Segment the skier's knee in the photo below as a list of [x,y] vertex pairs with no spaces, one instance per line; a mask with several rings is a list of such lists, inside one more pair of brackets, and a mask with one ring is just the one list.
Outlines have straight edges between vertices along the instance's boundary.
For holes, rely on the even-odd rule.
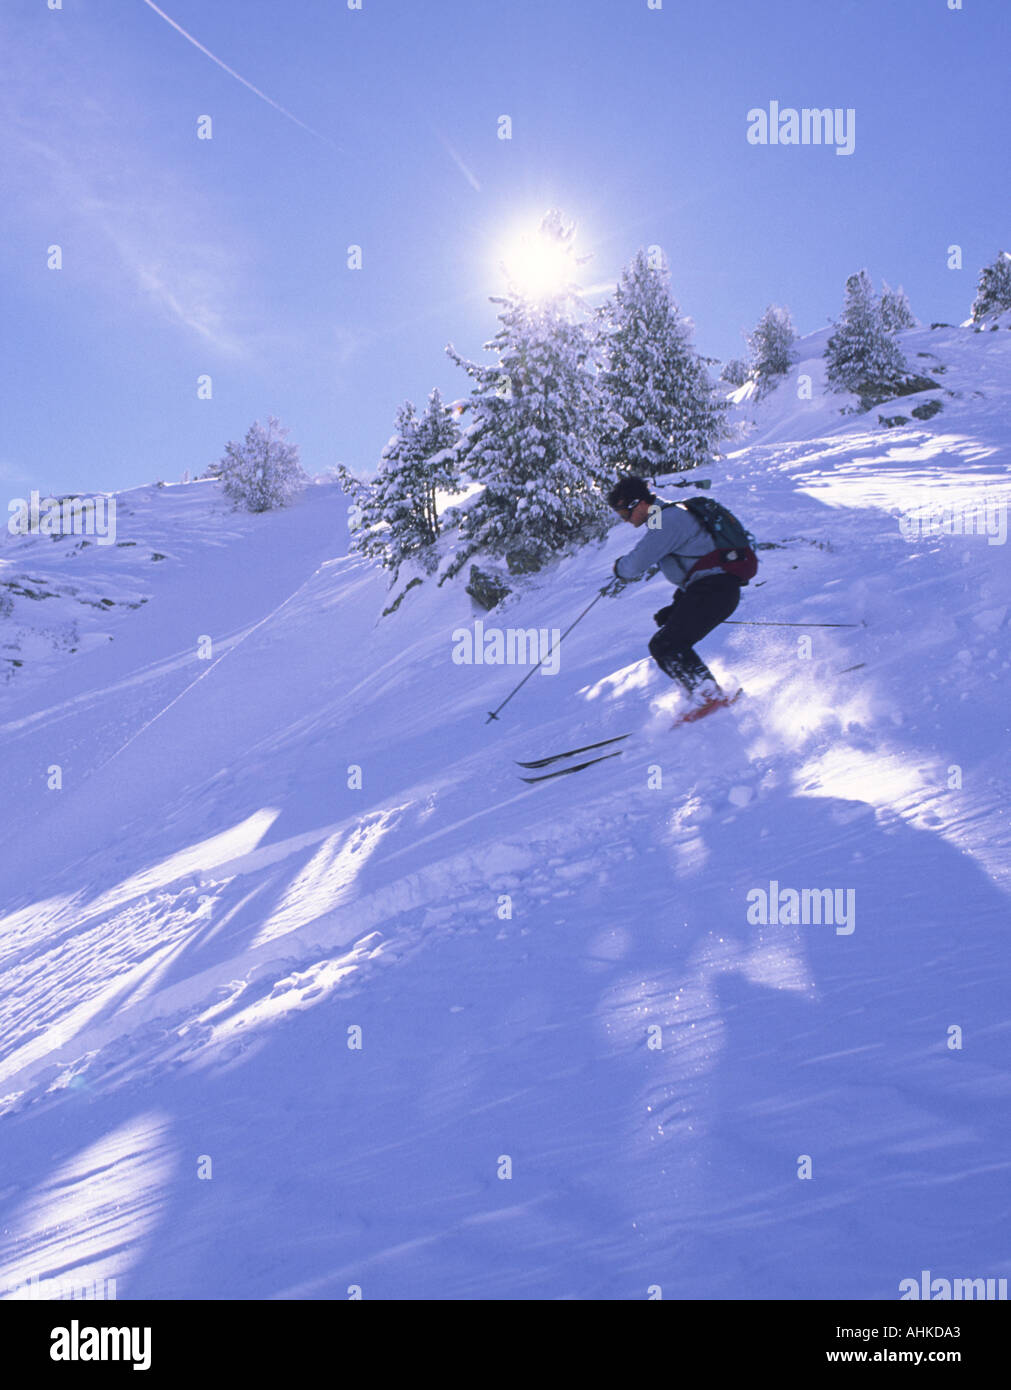
[[664,642],[662,632],[658,632],[650,640],[648,644],[648,649],[651,655],[658,663],[662,664],[664,659],[668,654],[668,650],[667,643]]

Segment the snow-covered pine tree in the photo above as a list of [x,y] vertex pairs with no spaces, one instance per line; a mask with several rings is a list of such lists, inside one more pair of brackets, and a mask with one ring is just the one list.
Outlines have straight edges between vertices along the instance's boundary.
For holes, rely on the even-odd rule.
[[415,408],[409,401],[398,409],[396,420],[396,432],[387,443],[381,456],[380,469],[375,478],[360,478],[341,463],[335,464],[335,474],[345,495],[350,501],[348,522],[351,533],[349,551],[375,561],[384,568],[395,569],[399,563],[399,553],[386,518],[386,499],[382,470],[383,462],[391,451],[397,448],[404,429],[416,424]]
[[887,331],[892,333],[917,326],[917,321],[912,312],[908,298],[902,287],[893,291],[887,282],[883,282],[880,303],[882,320]]
[[460,441],[460,431],[451,408],[443,403],[438,387],[432,389],[424,414],[418,424],[416,443],[418,462],[414,476],[418,482],[410,487],[414,506],[419,515],[419,530],[428,537],[426,544],[434,542],[439,533],[437,493],[457,491],[459,484],[457,452]]
[[866,269],[847,278],[842,317],[828,341],[825,353],[828,382],[832,389],[850,391],[858,395],[864,408],[889,398],[908,373],[909,369],[903,354],[884,324],[881,308]]
[[690,327],[672,297],[667,269],[640,250],[624,272],[613,296],[599,311],[603,364],[600,376],[600,392],[604,412],[601,458],[610,476],[632,473],[651,478],[707,463],[725,429],[726,402],[722,401],[702,359],[692,346]]
[[743,360],[735,358],[729,360],[724,364],[720,374],[720,380],[735,388],[744,384],[749,378],[749,368]]
[[229,440],[215,475],[220,477],[225,495],[251,512],[260,512],[287,505],[305,486],[307,477],[300,464],[298,446],[286,442],[289,431],[281,426],[277,418],[270,416],[265,430],[257,421],[251,425],[242,444]]
[[749,365],[749,376],[757,380],[757,395],[764,395],[774,388],[780,378],[788,373],[795,359],[792,349],[796,334],[788,309],[779,306],[769,305],[753,331],[747,338],[750,356]]
[[1004,310],[1011,309],[1011,254],[1001,250],[992,263],[983,267],[980,273],[977,289],[977,294],[972,306],[971,319],[973,323],[980,323],[985,319]]
[[457,486],[456,451],[460,433],[437,388],[432,390],[424,415],[419,418],[412,402],[407,401],[397,410],[396,431],[382,452],[376,478],[361,481],[340,464],[336,469],[343,490],[351,497],[358,514],[350,549],[396,572],[405,559],[419,554],[434,543],[439,532],[436,498],[437,490],[453,491]]
[[570,313],[572,297],[561,293],[535,303],[512,291],[491,301],[501,306],[499,331],[485,347],[498,359],[492,366],[466,361],[448,344],[447,353],[475,382],[467,407],[470,418],[458,451],[461,473],[484,488],[467,506],[453,513],[468,555],[481,551],[494,556],[505,556],[513,568],[535,569],[570,544],[606,532],[606,510],[598,487],[603,479],[598,453],[599,407],[595,377],[595,338],[589,326]]

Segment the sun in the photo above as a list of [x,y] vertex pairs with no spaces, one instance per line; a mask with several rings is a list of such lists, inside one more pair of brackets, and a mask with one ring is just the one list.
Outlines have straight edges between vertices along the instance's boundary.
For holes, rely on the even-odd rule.
[[500,263],[508,281],[526,299],[540,301],[563,294],[572,287],[575,265],[568,242],[551,233],[542,222],[539,228],[516,233],[506,244],[501,254]]

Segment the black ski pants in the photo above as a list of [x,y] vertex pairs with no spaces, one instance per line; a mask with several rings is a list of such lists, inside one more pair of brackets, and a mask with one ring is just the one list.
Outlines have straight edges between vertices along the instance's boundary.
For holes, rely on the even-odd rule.
[[682,684],[690,695],[705,681],[714,681],[714,677],[694,650],[694,645],[734,612],[740,600],[741,583],[734,575],[723,573],[693,581],[687,588],[676,593],[673,603],[656,615],[657,621],[663,620],[662,625],[649,644],[650,653],[665,673]]

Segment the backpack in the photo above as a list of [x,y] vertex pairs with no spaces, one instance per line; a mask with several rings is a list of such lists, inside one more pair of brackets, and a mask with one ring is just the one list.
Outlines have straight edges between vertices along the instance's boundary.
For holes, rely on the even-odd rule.
[[738,577],[743,587],[757,573],[758,561],[753,545],[755,538],[729,510],[709,496],[695,496],[673,504],[687,510],[714,541],[715,550],[698,559],[686,573],[685,580],[697,570],[718,565],[726,572]]

